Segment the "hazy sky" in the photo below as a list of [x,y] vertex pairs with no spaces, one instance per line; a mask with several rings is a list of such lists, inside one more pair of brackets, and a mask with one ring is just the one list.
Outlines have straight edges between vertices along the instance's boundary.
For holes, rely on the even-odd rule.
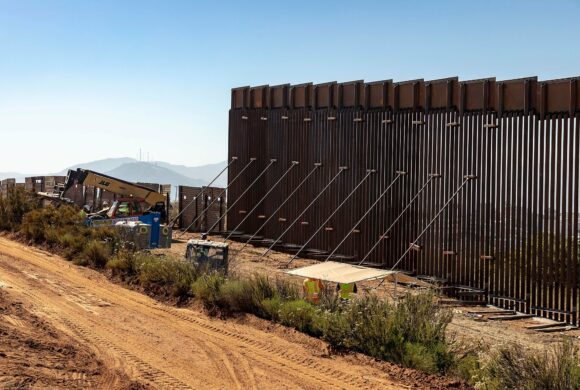
[[154,159],[190,165],[216,162],[227,158],[227,116],[232,86],[312,82],[395,79],[399,81],[419,78],[432,79],[458,75],[462,80],[492,76],[505,79],[536,75],[543,79],[580,76],[580,1],[337,1],[253,1],[103,0],[0,0],[0,171],[39,172],[57,171],[71,164],[108,157],[137,156],[140,148]]

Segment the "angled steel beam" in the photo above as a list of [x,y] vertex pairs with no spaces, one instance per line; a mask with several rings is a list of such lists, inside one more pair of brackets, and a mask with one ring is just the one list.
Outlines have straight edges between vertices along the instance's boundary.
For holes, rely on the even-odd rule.
[[249,244],[267,224],[282,208],[293,196],[301,187],[315,172],[323,164],[319,163],[315,163],[313,168],[308,174],[278,207],[262,224],[255,232],[245,243],[242,247],[236,254],[236,256],[244,250]]
[[260,257],[264,257],[266,255],[271,251],[273,247],[295,224],[310,208],[320,197],[330,186],[344,171],[349,168],[344,166],[340,166],[338,172],[308,205],[306,207],[293,221],[272,244]]
[[256,204],[246,215],[239,223],[227,236],[222,242],[226,242],[231,236],[246,220],[259,206],[267,197],[277,186],[287,175],[295,166],[300,163],[297,161],[292,161],[289,167],[281,176],[270,188],[266,193]]
[[[407,249],[400,257],[391,268],[393,271],[397,265],[403,260],[410,250],[418,248],[420,249],[420,247],[417,243],[419,240],[427,231],[438,218],[441,214],[449,205],[452,201],[469,181],[477,179],[477,175],[464,175],[462,183],[437,213],[409,246]],[[385,280],[384,278],[379,284],[377,288],[381,286]]]
[[208,206],[201,211],[200,215],[195,218],[185,229],[178,237],[179,238],[185,234],[189,228],[195,224],[204,214],[217,200],[219,198],[224,194],[225,194],[227,190],[242,174],[257,158],[252,157],[239,173],[233,178],[231,182],[229,182],[227,186],[212,200]]
[[199,194],[196,195],[178,214],[172,221],[170,221],[168,225],[172,227],[180,216],[195,202],[196,198],[202,196],[207,188],[210,188],[213,183],[228,169],[231,164],[235,162],[238,158],[234,156],[228,164],[224,167],[222,171],[220,171],[218,175],[214,177],[214,178],[208,185],[203,187]]
[[230,205],[221,217],[208,229],[207,229],[206,233],[209,234],[215,226],[217,226],[219,223],[228,213],[243,197],[257,182],[266,172],[277,160],[275,159],[270,159],[270,162],[264,169],[249,185],[236,200],[231,206]]
[[401,218],[423,191],[429,184],[433,179],[442,177],[441,175],[436,173],[428,174],[428,179],[413,197],[407,204],[405,208],[402,211],[395,219],[391,224],[379,238],[367,253],[364,257],[358,264],[359,265],[363,264],[363,263],[373,251],[380,243]]
[[368,178],[372,174],[376,172],[376,170],[368,169],[366,174],[363,178],[347,196],[343,200],[337,207],[330,215],[318,228],[289,261],[285,265],[286,267],[290,265],[298,256],[302,251],[322,229],[352,196]]
[[362,216],[353,226],[350,230],[335,248],[328,256],[324,261],[328,261],[348,238],[359,225],[381,200],[390,190],[394,184],[398,181],[400,177],[406,175],[406,172],[402,171],[396,171],[396,176],[380,195],[376,200],[367,210]]

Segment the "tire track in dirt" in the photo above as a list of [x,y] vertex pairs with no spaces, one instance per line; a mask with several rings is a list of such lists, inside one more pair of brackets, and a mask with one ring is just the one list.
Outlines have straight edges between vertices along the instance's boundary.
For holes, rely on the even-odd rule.
[[[23,290],[33,285],[43,296],[25,291],[33,300],[47,307],[42,311],[58,322],[89,344],[100,348],[108,363],[134,372],[129,374],[161,388],[187,388],[190,384],[200,385],[195,375],[221,375],[220,382],[212,382],[219,387],[228,382],[228,387],[241,388],[278,387],[324,388],[328,387],[349,388],[401,388],[406,387],[390,383],[381,371],[360,366],[354,367],[338,358],[330,360],[312,356],[305,349],[265,332],[245,326],[232,329],[232,324],[213,320],[186,309],[179,309],[163,305],[145,296],[110,283],[102,275],[74,267],[56,256],[47,257],[43,252],[32,250],[17,243],[0,238],[0,253],[16,258],[18,262],[2,262],[5,269],[11,268],[17,280],[26,277]],[[195,373],[176,371],[172,361],[163,361],[158,354],[170,348],[158,344],[160,330],[178,340],[175,350],[176,359],[188,360],[188,348],[192,350],[191,365],[181,367]],[[212,367],[206,366],[195,370],[196,361],[200,356],[211,361]],[[59,308],[51,307],[51,299],[60,298],[64,303]],[[119,315],[123,320],[116,324],[109,317]],[[29,277],[24,274],[36,271],[41,277]],[[128,332],[142,333],[142,341]],[[85,300],[90,307],[89,311],[82,308]],[[42,282],[44,278],[56,283]],[[68,295],[69,286],[72,293]]]
[[92,331],[85,328],[79,324],[63,317],[62,321],[82,339],[94,345],[104,346],[110,351],[123,358],[124,362],[138,369],[141,377],[153,386],[158,385],[162,388],[183,389],[190,389],[190,387],[180,381],[153,367],[148,363],[143,361],[133,354],[121,348],[107,339],[97,335]]

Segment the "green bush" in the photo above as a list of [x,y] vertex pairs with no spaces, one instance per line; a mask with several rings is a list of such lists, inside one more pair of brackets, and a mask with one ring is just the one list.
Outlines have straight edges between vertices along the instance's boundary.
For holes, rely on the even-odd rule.
[[221,314],[223,310],[226,306],[221,289],[226,280],[224,276],[220,273],[210,273],[203,275],[193,282],[191,286],[191,290],[196,298],[200,299],[204,307],[208,312],[208,314],[213,315]]
[[486,389],[510,389],[551,390],[580,389],[580,359],[578,347],[570,340],[565,338],[562,343],[542,352],[527,350],[519,345],[513,344],[502,346],[493,353],[489,357],[482,370],[480,381]]
[[184,298],[190,295],[190,288],[197,275],[196,270],[192,264],[166,256],[161,256],[155,255],[145,252],[136,252],[134,260],[134,264],[131,265],[134,269],[141,284],[145,287],[159,287],[174,297]]
[[354,337],[352,333],[353,329],[352,325],[341,311],[325,310],[321,310],[315,318],[313,326],[323,339],[328,342],[332,350],[343,350],[353,348]]
[[316,310],[310,303],[300,299],[300,300],[283,301],[280,306],[278,315],[280,324],[291,327],[303,332],[312,333],[313,327],[313,322]]
[[0,196],[0,230],[9,231],[16,231],[20,228],[24,215],[30,211],[38,207],[37,200],[34,199],[21,188],[10,188],[4,197]]
[[278,295],[271,298],[265,299],[261,302],[261,307],[265,314],[264,317],[273,321],[278,322],[280,321],[280,310],[282,303],[282,298]]
[[80,259],[86,261],[86,264],[94,268],[104,268],[111,254],[111,251],[108,245],[100,241],[92,240],[91,239],[85,247],[80,256]]
[[326,304],[329,308],[320,310],[315,318],[311,332],[320,334],[330,345],[334,349],[354,349],[379,359],[387,360],[429,372],[446,372],[454,363],[452,352],[446,345],[445,330],[451,319],[451,313],[437,306],[431,294],[406,295],[398,304],[392,305],[374,295],[368,295],[355,299],[348,303],[339,303],[332,301]]
[[245,312],[252,313],[254,309],[252,303],[251,296],[248,296],[248,291],[250,291],[250,287],[248,281],[242,280],[228,280],[223,282],[219,287],[220,301],[222,302],[222,306],[227,307],[230,312]]
[[115,256],[107,261],[106,268],[112,271],[113,275],[117,275],[125,277],[133,276],[137,274],[136,260],[135,257],[136,257],[134,252],[123,248],[118,251]]

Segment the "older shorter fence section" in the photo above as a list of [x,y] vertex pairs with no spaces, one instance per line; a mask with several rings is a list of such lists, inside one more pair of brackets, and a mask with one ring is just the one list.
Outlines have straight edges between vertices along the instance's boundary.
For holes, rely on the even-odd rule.
[[219,220],[221,221],[213,228],[212,232],[222,232],[225,228],[225,218],[222,218],[226,210],[226,201],[223,193],[225,189],[217,187],[200,187],[178,186],[178,206],[181,214],[178,219],[179,227],[191,232],[205,232]]

